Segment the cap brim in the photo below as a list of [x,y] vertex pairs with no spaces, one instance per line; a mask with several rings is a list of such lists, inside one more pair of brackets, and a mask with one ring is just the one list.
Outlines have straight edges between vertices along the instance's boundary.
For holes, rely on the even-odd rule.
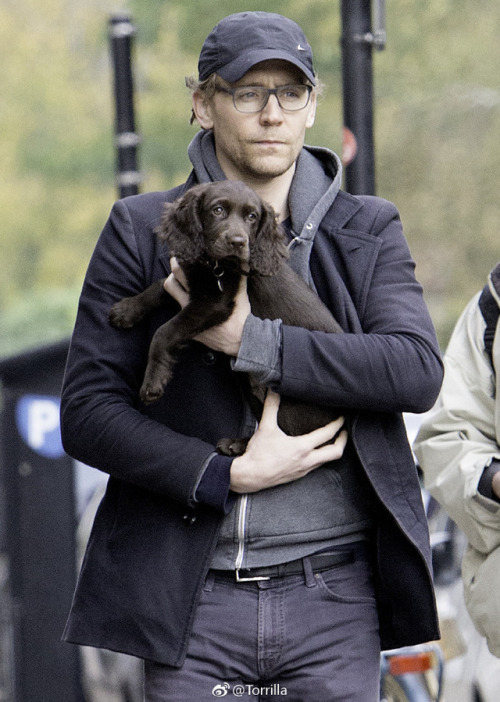
[[217,74],[226,81],[232,83],[241,79],[251,68],[257,64],[267,60],[282,60],[292,64],[301,70],[314,86],[316,81],[313,71],[296,56],[288,52],[277,50],[261,50],[251,51],[239,56],[233,61],[217,70]]

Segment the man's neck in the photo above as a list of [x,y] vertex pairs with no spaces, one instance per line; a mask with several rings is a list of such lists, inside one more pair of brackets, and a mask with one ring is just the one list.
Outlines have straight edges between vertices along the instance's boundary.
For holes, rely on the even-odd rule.
[[288,171],[278,176],[270,178],[257,177],[253,178],[250,176],[243,177],[237,173],[232,173],[230,168],[223,168],[227,178],[231,180],[243,180],[249,187],[253,188],[260,197],[267,203],[271,205],[279,217],[279,221],[285,220],[290,214],[288,202],[289,192],[295,171],[295,163]]
[[264,201],[271,205],[277,214],[280,222],[286,219],[289,215],[289,192],[295,169],[291,169],[284,174],[266,182],[259,181],[252,183],[247,180],[247,184],[251,186]]

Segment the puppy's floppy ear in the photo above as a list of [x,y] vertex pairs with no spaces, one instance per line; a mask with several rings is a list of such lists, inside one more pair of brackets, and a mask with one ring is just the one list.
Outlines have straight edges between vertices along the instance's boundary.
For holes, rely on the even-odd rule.
[[204,249],[203,224],[201,217],[202,205],[206,185],[202,184],[194,187],[189,190],[179,199],[172,203],[166,203],[158,232],[160,240],[168,243],[171,255],[175,255],[180,264],[185,263],[191,263],[197,260]]
[[276,273],[284,261],[288,259],[289,255],[286,245],[284,230],[279,223],[272,207],[263,201],[261,218],[257,234],[256,239],[251,248],[250,261],[250,269],[262,275],[272,275]]

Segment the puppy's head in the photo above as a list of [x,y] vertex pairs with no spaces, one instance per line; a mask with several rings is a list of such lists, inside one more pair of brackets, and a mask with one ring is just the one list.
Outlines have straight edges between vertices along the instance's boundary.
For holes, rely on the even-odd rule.
[[240,181],[225,181],[199,185],[192,188],[180,199],[166,205],[159,232],[160,238],[168,243],[172,254],[176,256],[181,265],[205,259],[213,261],[230,260],[237,262],[247,271],[253,271],[263,275],[274,274],[288,254],[282,230],[278,223],[273,209],[261,200],[253,190]]

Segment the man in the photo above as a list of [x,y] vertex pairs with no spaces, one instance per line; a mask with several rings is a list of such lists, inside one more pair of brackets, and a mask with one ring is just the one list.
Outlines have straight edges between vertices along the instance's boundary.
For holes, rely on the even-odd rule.
[[496,586],[500,577],[500,427],[499,399],[500,337],[497,333],[500,301],[500,264],[491,272],[487,285],[468,304],[456,324],[445,355],[445,379],[438,401],[423,423],[416,440],[415,449],[425,476],[426,486],[467,536],[468,544],[463,560],[462,569],[466,605],[476,628],[486,639],[491,652],[500,658],[500,600]]
[[[392,648],[438,637],[431,576],[428,536],[417,477],[400,412],[428,410],[438,394],[442,372],[439,351],[395,207],[381,199],[351,196],[340,191],[341,163],[329,149],[304,147],[305,131],[314,123],[318,86],[309,44],[301,29],[291,20],[271,13],[251,12],[227,16],[207,37],[199,58],[199,80],[194,82],[193,113],[202,128],[188,149],[194,167],[187,183],[171,191],[129,198],[117,203],[96,247],[84,285],[67,368],[62,401],[62,431],[67,452],[111,475],[94,526],[65,634],[67,641],[124,651],[145,659],[146,702],[209,700],[214,696],[277,699],[373,702],[378,699],[379,647]],[[272,204],[290,235],[291,265],[316,289],[347,333],[332,336],[253,317],[243,286],[233,315],[224,325],[206,332],[186,349],[160,403],[144,408],[138,399],[149,343],[156,328],[188,299],[178,266],[165,284],[173,299],[164,311],[134,330],[118,332],[106,320],[112,302],[140,291],[170,271],[169,254],[160,248],[154,234],[164,205],[196,183],[241,178]],[[287,437],[277,428],[276,417],[280,394],[345,409],[350,421],[336,439],[342,419],[302,437]],[[258,429],[242,398],[240,378],[251,371],[270,391]],[[221,436],[253,435],[245,454],[235,459],[215,455],[214,446]]]

